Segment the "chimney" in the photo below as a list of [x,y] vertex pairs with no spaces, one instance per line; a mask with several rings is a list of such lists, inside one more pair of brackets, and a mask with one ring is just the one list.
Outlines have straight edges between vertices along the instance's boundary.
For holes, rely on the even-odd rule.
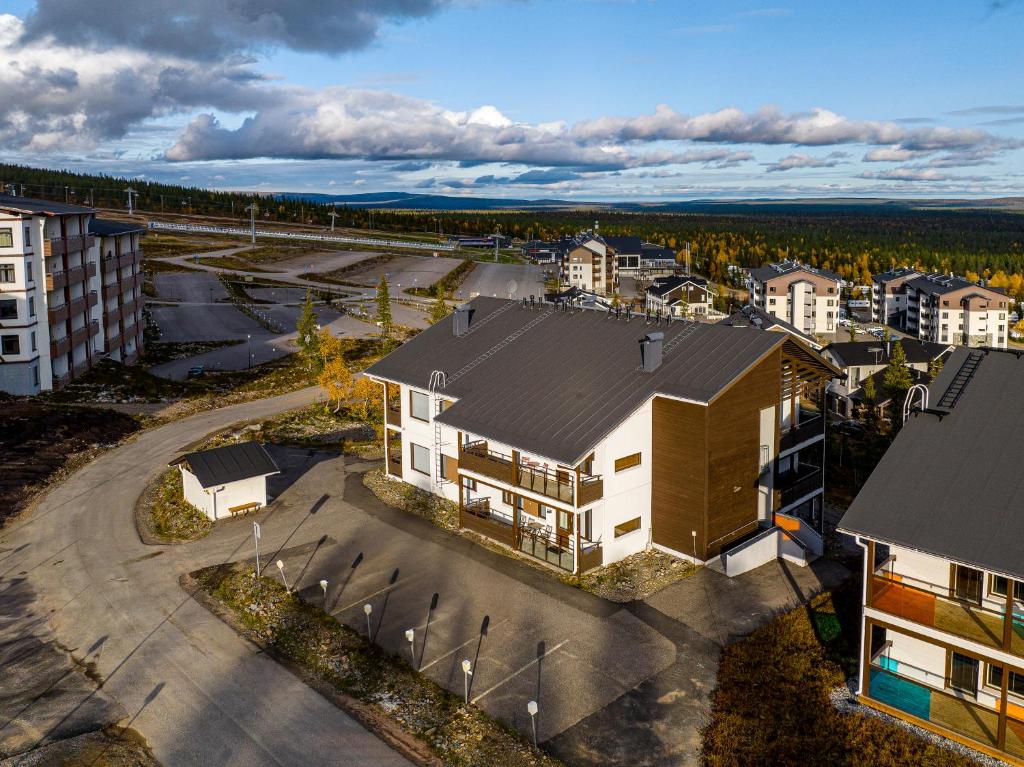
[[453,333],[456,337],[460,337],[466,334],[469,330],[472,308],[468,303],[457,306],[453,314]]
[[660,367],[662,360],[662,350],[664,334],[660,332],[647,333],[640,341],[641,359],[641,367],[644,372],[652,372]]

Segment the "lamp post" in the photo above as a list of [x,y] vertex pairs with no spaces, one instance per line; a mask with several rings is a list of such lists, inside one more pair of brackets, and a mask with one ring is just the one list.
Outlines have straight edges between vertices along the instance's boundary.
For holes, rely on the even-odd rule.
[[247,368],[251,369],[252,356],[251,347],[251,334],[247,334],[248,363]]
[[532,700],[527,703],[527,710],[531,718],[533,741],[534,746],[537,747],[537,735],[536,722],[535,718],[539,710],[538,703]]
[[323,608],[326,613],[327,592],[328,581],[325,579],[321,579],[319,583],[323,593]]
[[366,617],[367,627],[367,633],[369,639],[371,636],[371,626],[370,617],[373,609],[371,604],[367,603],[363,605],[363,611]]
[[472,674],[472,665],[469,659],[464,659],[461,664],[461,667],[464,673],[464,680],[465,700],[467,707],[469,703],[469,678]]
[[290,593],[290,586],[288,583],[285,573],[285,567],[283,561],[279,559],[276,563],[276,565],[279,570],[284,584],[286,588],[286,592]]
[[259,541],[261,537],[261,529],[259,523],[253,521],[253,529],[255,548],[256,569],[255,576],[257,582],[260,575],[259,550]]
[[694,564],[697,564],[696,544],[697,538],[697,531],[692,529],[691,533],[693,544],[693,550]]
[[410,645],[410,651],[412,666],[415,670],[416,666],[415,651],[415,629],[409,629],[405,631],[405,636]]

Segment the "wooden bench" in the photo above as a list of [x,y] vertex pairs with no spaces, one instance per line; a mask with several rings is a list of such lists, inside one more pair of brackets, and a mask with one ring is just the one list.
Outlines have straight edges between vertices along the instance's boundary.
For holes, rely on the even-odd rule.
[[233,516],[237,514],[243,514],[252,511],[257,510],[262,506],[258,501],[228,508],[229,513]]

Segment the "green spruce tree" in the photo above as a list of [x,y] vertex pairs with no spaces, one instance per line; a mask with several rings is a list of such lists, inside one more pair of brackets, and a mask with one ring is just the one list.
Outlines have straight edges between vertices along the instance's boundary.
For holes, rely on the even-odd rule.
[[445,318],[449,313],[449,308],[446,302],[444,291],[439,284],[434,287],[435,296],[435,300],[431,307],[430,316],[430,320],[431,324],[435,324]]
[[376,319],[381,329],[382,337],[386,338],[390,337],[392,326],[392,317],[388,282],[385,276],[382,276],[377,288],[376,296],[377,310],[377,314]]
[[883,376],[883,384],[886,394],[896,402],[902,397],[912,384],[911,374],[906,362],[906,355],[901,342],[897,341],[892,345],[889,362]]
[[297,344],[301,352],[309,359],[313,359],[317,357],[318,337],[317,319],[314,311],[311,291],[307,289],[306,296],[296,325],[297,335]]

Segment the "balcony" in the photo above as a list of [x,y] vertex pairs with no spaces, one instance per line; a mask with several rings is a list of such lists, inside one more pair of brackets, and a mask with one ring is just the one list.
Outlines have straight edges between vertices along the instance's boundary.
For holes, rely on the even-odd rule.
[[[966,696],[945,691],[946,681],[944,677],[900,664],[898,668],[906,668],[907,674],[894,673],[878,664],[872,664],[869,675],[867,698],[907,714],[935,727],[975,742],[990,749],[1001,750],[1018,757],[1024,757],[1024,722],[1007,715],[1003,744],[999,742],[999,711],[980,704]],[[935,685],[910,678],[910,673],[922,677]]]
[[577,497],[578,499],[577,506],[582,507],[601,499],[603,496],[603,478],[599,476],[581,476],[579,484]]
[[61,338],[51,341],[50,348],[51,358],[55,358],[66,354],[72,349],[72,338],[66,335]]
[[460,510],[460,527],[470,530],[509,547],[515,547],[516,533],[513,522],[491,512],[489,498],[477,498],[466,502]]
[[124,267],[134,263],[137,255],[135,251],[130,251],[117,257],[102,258],[102,267],[104,275],[119,270]]
[[780,440],[780,451],[788,450],[807,441],[824,436],[824,419],[819,411],[806,410],[802,408],[798,410],[798,425],[790,427],[782,433]]
[[122,336],[118,333],[106,336],[106,351],[109,353],[118,350],[123,346]]
[[580,556],[580,563],[579,572],[582,574],[603,565],[603,552],[601,544],[597,543],[585,544]]
[[458,461],[460,468],[469,471],[509,484],[515,484],[513,465],[511,457],[494,451],[490,451],[486,441],[477,441],[460,446]]
[[779,511],[783,510],[805,497],[813,493],[823,491],[823,474],[820,467],[807,464],[802,464],[797,470],[778,474],[775,480],[775,486],[780,493]]
[[95,239],[94,235],[84,234],[72,235],[65,238],[55,238],[44,241],[44,255],[47,257],[55,257],[70,253],[87,250],[94,245]]
[[513,482],[520,487],[562,502],[573,504],[573,485],[569,472],[553,472],[547,469],[525,465],[519,465],[518,482]]
[[401,427],[402,423],[400,406],[396,403],[392,403],[388,402],[385,407],[385,421],[387,425]]
[[89,338],[90,332],[90,326],[87,324],[73,331],[70,335],[71,343],[73,347],[85,342]]
[[896,574],[882,570],[873,574],[870,607],[972,641],[990,648],[1003,650],[1024,658],[1024,614],[1012,613],[1010,625],[1006,625],[1003,612],[948,596],[950,588],[927,583],[909,576]]
[[70,315],[70,305],[66,303],[48,309],[48,322],[51,327],[66,321]]
[[90,262],[86,265],[73,267],[65,270],[54,270],[47,273],[45,277],[47,290],[59,290],[69,285],[79,283],[96,276],[96,266],[95,262]]
[[104,318],[107,326],[116,325],[123,315],[123,307],[116,307],[112,309],[108,309],[104,311]]

